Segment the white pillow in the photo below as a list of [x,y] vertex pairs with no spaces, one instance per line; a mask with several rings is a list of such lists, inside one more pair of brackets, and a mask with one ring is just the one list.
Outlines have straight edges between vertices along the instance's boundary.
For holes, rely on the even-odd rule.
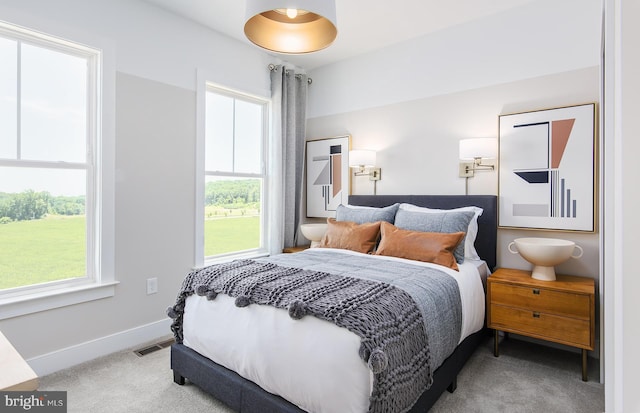
[[414,212],[433,213],[439,213],[451,211],[472,211],[475,213],[469,224],[465,241],[465,258],[477,260],[481,260],[476,250],[474,245],[478,230],[477,218],[484,212],[482,208],[474,206],[470,206],[451,209],[436,209],[416,206],[416,205],[406,203],[402,203],[398,208],[401,209]]

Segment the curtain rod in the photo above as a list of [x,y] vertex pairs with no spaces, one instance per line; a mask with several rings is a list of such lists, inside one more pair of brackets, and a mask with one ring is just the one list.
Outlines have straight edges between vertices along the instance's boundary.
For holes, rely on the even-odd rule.
[[[274,71],[278,66],[279,65],[273,64],[272,63],[268,65],[269,72],[270,71]],[[312,78],[308,77],[307,79],[307,83],[310,85],[311,85],[313,81]],[[291,72],[291,70],[288,70],[288,72]],[[296,76],[299,76],[297,73]]]

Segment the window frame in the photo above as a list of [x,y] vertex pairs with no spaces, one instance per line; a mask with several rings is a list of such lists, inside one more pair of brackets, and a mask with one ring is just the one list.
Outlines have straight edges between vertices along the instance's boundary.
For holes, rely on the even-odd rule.
[[[113,177],[114,163],[113,126],[115,122],[115,70],[112,63],[105,65],[105,54],[111,58],[114,54],[109,45],[101,49],[8,23],[0,21],[0,36],[22,43],[82,58],[87,61],[86,140],[86,156],[84,162],[46,161],[42,160],[20,159],[20,107],[21,103],[20,86],[20,61],[18,61],[17,112],[18,129],[17,134],[18,150],[15,158],[0,158],[0,167],[41,168],[60,170],[84,170],[86,183],[85,204],[86,233],[85,276],[0,290],[0,320],[51,309],[109,297],[115,295],[115,287],[113,245],[114,226]],[[20,50],[16,52],[20,60]]]
[[[270,202],[268,187],[270,183],[268,156],[271,141],[270,128],[271,99],[240,91],[206,80],[206,75],[199,71],[197,96],[198,101],[197,114],[198,119],[197,130],[196,157],[196,188],[195,247],[194,268],[239,258],[252,258],[269,255],[270,234],[269,232]],[[204,256],[204,229],[205,213],[204,196],[207,176],[247,178],[262,178],[261,192],[260,247],[254,249],[225,253],[212,256]],[[206,133],[206,96],[209,91],[228,97],[262,105],[262,140],[260,173],[249,173],[218,171],[207,171],[205,163]]]

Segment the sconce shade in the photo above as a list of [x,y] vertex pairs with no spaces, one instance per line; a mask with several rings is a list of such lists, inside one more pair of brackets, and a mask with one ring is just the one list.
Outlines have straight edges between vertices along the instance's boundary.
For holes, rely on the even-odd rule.
[[255,44],[265,49],[279,53],[292,54],[300,54],[314,52],[325,48],[332,44],[337,35],[335,0],[247,0],[244,30],[246,37]]
[[376,166],[376,152],[372,150],[350,150],[349,153],[349,166],[353,168],[362,167],[366,167],[368,168]]
[[491,158],[497,158],[497,139],[493,138],[472,138],[470,139],[463,139],[459,141],[459,159]]

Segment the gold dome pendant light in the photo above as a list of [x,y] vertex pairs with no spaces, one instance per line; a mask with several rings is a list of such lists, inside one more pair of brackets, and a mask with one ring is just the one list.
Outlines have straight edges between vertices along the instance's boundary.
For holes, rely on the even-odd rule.
[[263,48],[274,52],[290,54],[300,54],[314,52],[325,48],[332,44],[337,35],[335,0],[246,0],[246,19],[244,29],[245,34],[250,41]]

